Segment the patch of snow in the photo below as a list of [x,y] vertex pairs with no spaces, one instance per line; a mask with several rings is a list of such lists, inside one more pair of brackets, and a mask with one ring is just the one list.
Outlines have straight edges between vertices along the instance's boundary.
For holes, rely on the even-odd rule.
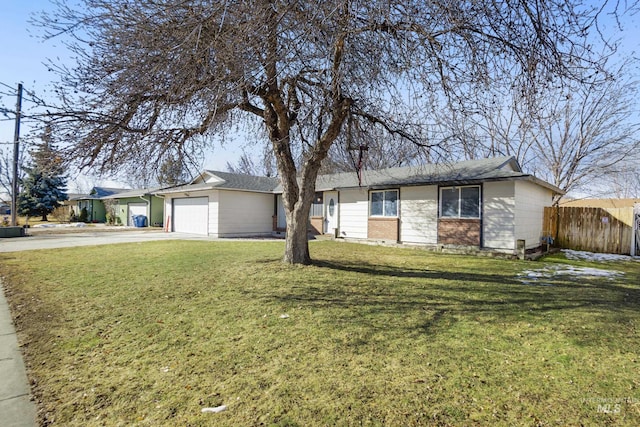
[[226,410],[228,406],[224,405],[220,405],[222,406],[214,407],[202,408],[201,411],[203,413],[218,413]]
[[56,228],[77,227],[86,227],[86,224],[82,222],[73,222],[75,223],[54,224],[37,224],[32,227],[34,228]]
[[542,268],[534,270],[526,270],[518,275],[518,280],[525,285],[548,286],[553,286],[552,284],[541,282],[541,280],[554,278],[560,276],[567,276],[587,278],[599,277],[611,279],[624,275],[624,273],[619,271],[585,267],[577,267],[569,265],[547,264]]
[[640,261],[640,259],[625,255],[595,253],[583,251],[579,251],[564,249],[562,251],[567,259],[574,260],[579,260],[599,262],[624,261],[631,261],[633,260]]

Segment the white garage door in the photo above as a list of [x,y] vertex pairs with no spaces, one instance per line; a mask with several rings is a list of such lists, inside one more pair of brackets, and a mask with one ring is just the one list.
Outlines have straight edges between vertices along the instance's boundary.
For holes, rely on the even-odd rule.
[[173,199],[173,231],[186,233],[208,235],[208,197],[199,197],[197,198],[181,198]]
[[[146,203],[130,203],[126,206],[128,206],[128,215],[127,226],[134,226],[133,215],[142,215],[147,216],[147,207]],[[148,224],[149,218],[147,218],[147,226]]]

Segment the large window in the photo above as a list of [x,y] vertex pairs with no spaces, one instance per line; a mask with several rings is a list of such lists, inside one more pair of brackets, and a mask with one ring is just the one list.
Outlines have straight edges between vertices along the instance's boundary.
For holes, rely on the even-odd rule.
[[373,191],[370,193],[371,197],[370,214],[372,216],[396,217],[398,213],[398,190],[387,190],[385,191]]
[[480,218],[480,186],[466,186],[464,187],[448,187],[440,189],[440,216],[444,218]]
[[323,216],[323,193],[321,192],[316,192],[315,195],[314,199],[311,206],[310,213],[310,217],[319,217]]

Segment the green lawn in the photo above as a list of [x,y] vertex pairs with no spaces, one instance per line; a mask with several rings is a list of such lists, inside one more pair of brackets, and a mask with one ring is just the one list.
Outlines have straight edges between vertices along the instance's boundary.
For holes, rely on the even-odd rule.
[[[597,264],[565,260],[561,254],[536,262],[444,255],[422,251],[323,241],[310,244],[315,266],[292,267],[281,264],[282,242],[207,242],[165,241],[161,242],[0,254],[0,269],[16,320],[44,424],[65,426],[328,425],[640,425],[640,262]],[[519,273],[562,264],[617,270],[625,274],[609,277],[559,275],[522,284]],[[225,405],[229,408],[221,413],[202,413],[201,408]]]

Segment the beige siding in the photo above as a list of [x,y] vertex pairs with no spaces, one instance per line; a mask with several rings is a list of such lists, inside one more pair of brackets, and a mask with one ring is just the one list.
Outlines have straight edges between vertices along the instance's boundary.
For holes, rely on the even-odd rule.
[[400,190],[400,240],[404,243],[431,244],[437,244],[437,240],[438,230],[437,226],[438,206],[438,186],[420,186],[416,187],[405,187]]
[[245,192],[241,191],[219,191],[219,200],[217,212],[218,216],[218,237],[239,237],[244,236],[267,235],[271,234],[273,224],[272,219],[274,208],[274,196],[270,194]]
[[206,192],[209,199],[209,236],[215,237],[219,237],[219,211],[220,191],[215,190]]
[[352,190],[341,190],[339,197],[339,236],[345,238],[356,238],[367,239],[368,204],[368,192],[363,189],[354,189]]
[[483,233],[483,247],[487,248],[511,250],[515,250],[515,222],[516,218],[515,181],[505,181],[503,182],[489,182],[484,184],[482,189],[483,193],[483,215],[482,219]]
[[164,220],[165,222],[164,227],[170,231],[171,231],[171,220],[173,220],[169,217],[172,215],[172,198],[168,195],[164,197],[163,209],[164,211]]
[[526,243],[526,248],[534,248],[539,246],[543,231],[544,207],[552,205],[552,191],[527,181],[515,181],[515,198],[516,204],[515,219],[516,217],[515,237],[517,240],[524,239]]

